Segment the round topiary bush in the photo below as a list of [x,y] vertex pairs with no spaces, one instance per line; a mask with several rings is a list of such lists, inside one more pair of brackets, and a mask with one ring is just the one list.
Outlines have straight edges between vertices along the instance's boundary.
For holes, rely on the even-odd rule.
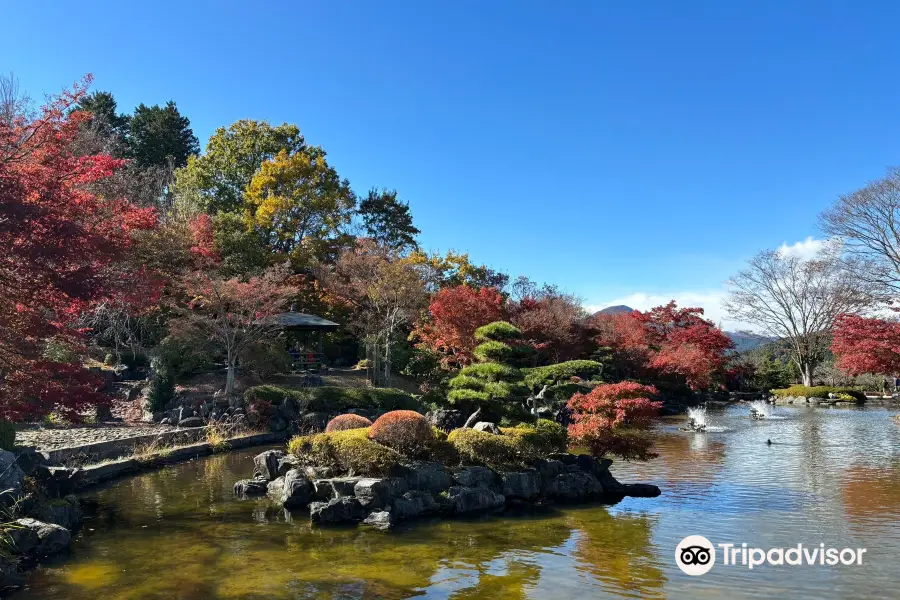
[[342,414],[330,420],[325,428],[325,432],[328,433],[336,431],[340,431],[363,428],[372,426],[372,422],[368,418],[355,414]]
[[372,425],[369,431],[369,438],[383,445],[405,454],[416,454],[425,450],[434,440],[434,435],[431,425],[424,416],[417,412],[408,410],[398,410],[386,413],[377,419]]

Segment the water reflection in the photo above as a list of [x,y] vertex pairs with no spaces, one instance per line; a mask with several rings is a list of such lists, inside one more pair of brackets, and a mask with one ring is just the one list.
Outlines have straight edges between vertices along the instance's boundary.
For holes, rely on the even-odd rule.
[[[657,483],[665,493],[658,499],[628,499],[615,506],[547,509],[484,519],[418,522],[388,534],[361,528],[314,528],[305,517],[272,507],[264,500],[237,501],[231,497],[231,482],[246,475],[254,451],[211,457],[114,483],[90,494],[92,517],[69,555],[29,576],[30,587],[16,598],[75,599],[175,598],[180,600],[290,598],[390,599],[411,598],[688,598],[704,597],[765,598],[791,594],[799,583],[807,596],[889,598],[900,581],[893,557],[900,552],[900,429],[887,418],[888,411],[779,410],[784,420],[751,420],[744,406],[710,413],[711,418],[729,428],[724,433],[681,433],[672,421],[662,426],[658,447],[661,457],[647,464],[616,464],[621,479]],[[703,578],[688,578],[671,561],[676,543],[687,534],[702,534],[715,541],[745,541],[762,547],[821,542],[869,548],[870,563],[854,570],[799,569],[796,573],[773,568],[752,571],[717,567]]]

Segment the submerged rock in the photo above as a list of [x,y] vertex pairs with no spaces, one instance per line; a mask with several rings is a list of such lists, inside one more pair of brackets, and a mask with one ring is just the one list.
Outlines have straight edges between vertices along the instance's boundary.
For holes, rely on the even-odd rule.
[[399,478],[385,478],[381,479],[371,478],[362,478],[354,486],[354,492],[355,496],[363,506],[371,510],[387,507],[395,497],[396,498],[408,490],[407,480]]
[[310,509],[310,518],[313,523],[335,523],[353,521],[361,521],[365,516],[365,510],[356,497],[343,496],[345,497],[335,498],[328,502],[313,502],[309,505]]
[[505,497],[484,487],[475,487],[475,488],[459,486],[454,486],[449,489],[448,494],[449,501],[455,513],[466,513],[487,510],[502,507],[505,503]]
[[233,489],[234,495],[239,497],[262,496],[267,494],[268,488],[268,481],[262,478],[250,479],[240,480],[235,483]]
[[651,484],[620,484],[619,491],[627,496],[636,497],[658,497],[661,493],[659,487]]
[[17,554],[29,556],[45,556],[55,554],[67,548],[71,542],[71,535],[69,530],[57,524],[47,523],[31,518],[23,518],[15,521],[13,527],[9,528],[7,532],[9,537],[10,544]]

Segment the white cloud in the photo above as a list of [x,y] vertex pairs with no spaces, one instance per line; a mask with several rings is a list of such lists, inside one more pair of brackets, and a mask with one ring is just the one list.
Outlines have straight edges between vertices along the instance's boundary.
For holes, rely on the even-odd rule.
[[816,239],[809,235],[805,240],[796,242],[789,246],[785,241],[778,249],[779,254],[783,256],[795,256],[805,260],[809,260],[815,257],[825,246],[827,240],[821,239]]
[[675,300],[679,307],[700,307],[704,309],[704,317],[721,326],[726,330],[739,330],[750,329],[747,325],[734,321],[729,318],[722,305],[723,300],[727,297],[727,291],[723,289],[711,289],[713,290],[685,291],[666,293],[651,293],[639,292],[604,302],[586,304],[585,309],[592,313],[610,306],[625,305],[637,310],[646,311],[655,307],[667,304],[670,300]]

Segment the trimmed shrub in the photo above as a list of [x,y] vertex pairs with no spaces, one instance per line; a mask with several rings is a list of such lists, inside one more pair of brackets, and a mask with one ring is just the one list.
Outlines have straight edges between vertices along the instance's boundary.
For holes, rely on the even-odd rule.
[[525,458],[519,456],[520,439],[514,436],[498,435],[467,428],[469,429],[456,429],[450,433],[447,440],[454,448],[463,462],[469,464],[476,464],[492,466],[507,466],[521,462]]
[[4,420],[5,421],[0,421],[0,449],[8,451],[13,451],[15,444],[16,431],[13,425],[9,422]]
[[394,450],[369,439],[369,427],[305,436],[297,436],[291,439],[288,445],[288,451],[305,465],[328,466],[339,472],[354,475],[369,475],[374,476],[385,475],[401,458],[400,454]]
[[403,410],[389,412],[381,416],[374,422],[369,430],[369,438],[381,444],[408,455],[420,454],[430,446],[435,439],[432,426],[423,415],[414,411]]
[[329,386],[293,389],[272,385],[262,385],[249,388],[243,397],[249,402],[257,398],[265,398],[275,405],[280,404],[285,397],[292,397],[302,409],[317,412],[341,412],[353,408],[367,408],[381,410],[421,410],[421,405],[412,395],[398,389],[388,388],[348,388]]
[[476,359],[484,363],[492,361],[497,362],[505,362],[511,360],[516,353],[513,348],[503,342],[491,340],[481,344],[474,349],[473,353]]
[[477,328],[474,335],[475,339],[480,342],[493,341],[508,341],[521,339],[522,335],[521,330],[509,323],[504,321],[496,321]]
[[151,379],[148,392],[149,407],[152,412],[159,412],[165,409],[165,406],[174,398],[175,392],[175,377],[170,373],[168,369],[163,368],[158,370]]
[[866,401],[865,395],[860,391],[844,387],[822,386],[815,386],[793,385],[787,388],[770,390],[772,394],[779,398],[792,397],[801,397],[827,399],[831,393],[840,396],[842,394],[852,397],[853,401],[861,403]]
[[525,384],[533,389],[540,389],[544,384],[549,386],[565,382],[579,383],[572,379],[576,378],[589,380],[600,375],[603,365],[599,362],[588,360],[573,360],[556,364],[523,370]]
[[556,452],[565,452],[568,447],[568,433],[566,427],[553,421],[545,419],[539,419],[534,425],[522,424],[509,428],[500,428],[504,435],[518,437],[523,445],[528,446],[527,453],[541,456]]
[[367,418],[360,415],[352,414],[342,414],[330,420],[325,429],[325,433],[355,429],[364,428],[372,426],[372,422]]

